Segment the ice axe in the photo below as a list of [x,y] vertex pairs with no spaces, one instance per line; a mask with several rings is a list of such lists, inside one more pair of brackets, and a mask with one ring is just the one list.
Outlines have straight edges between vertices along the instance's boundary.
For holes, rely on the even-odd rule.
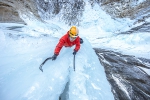
[[40,65],[39,69],[43,72],[42,66],[44,65],[46,61],[52,59],[52,57],[48,57],[50,58],[45,59],[43,63]]
[[75,70],[75,54],[74,57],[73,62],[74,72]]

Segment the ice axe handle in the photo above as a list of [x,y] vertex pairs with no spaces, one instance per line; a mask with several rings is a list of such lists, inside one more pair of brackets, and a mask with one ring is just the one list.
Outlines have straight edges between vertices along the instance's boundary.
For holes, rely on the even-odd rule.
[[45,59],[43,63],[40,65],[39,69],[43,72],[42,66],[44,65],[46,61],[52,59],[52,57],[48,57],[50,58]]
[[74,72],[75,70],[75,54],[74,56],[73,64],[74,68]]

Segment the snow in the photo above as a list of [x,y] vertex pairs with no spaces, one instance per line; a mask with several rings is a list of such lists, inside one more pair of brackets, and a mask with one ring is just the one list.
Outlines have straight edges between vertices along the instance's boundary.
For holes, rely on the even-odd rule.
[[139,4],[145,2],[147,0],[137,0],[137,4]]
[[[97,47],[101,48],[108,49],[124,53],[125,54],[134,55],[138,57],[150,58],[150,45],[149,47],[150,42],[149,38],[150,36],[149,32],[139,32],[132,34],[117,34],[121,32],[127,31],[130,29],[139,25],[141,25],[141,23],[133,25],[133,24],[135,21],[127,18],[121,19],[113,19],[103,11],[101,9],[98,5],[95,5],[92,10],[87,2],[87,7],[83,15],[83,20],[81,24],[80,31],[80,35],[87,38],[91,44],[93,48]],[[147,21],[149,21],[148,19]],[[99,17],[96,17],[97,16]]]
[[[76,71],[73,70],[73,56],[72,54],[74,47],[68,48],[62,48],[60,54],[54,62],[50,60],[45,63],[43,67],[44,72],[42,73],[39,69],[39,65],[47,58],[53,55],[55,47],[58,42],[60,37],[67,32],[70,27],[61,22],[56,19],[42,23],[37,20],[29,20],[24,17],[27,21],[28,25],[19,24],[15,23],[0,23],[0,75],[0,96],[2,100],[58,100],[59,96],[63,91],[68,81],[69,83],[69,88],[68,92],[67,92],[69,96],[68,100],[112,100],[114,99],[109,82],[107,81],[105,72],[103,67],[100,63],[93,49],[94,47],[99,48],[108,49],[120,52],[124,54],[133,55],[139,57],[150,58],[150,34],[145,32],[140,32],[132,34],[117,34],[130,29],[137,25],[133,25],[134,20],[124,19],[113,19],[102,10],[96,5],[91,9],[90,5],[86,2],[85,12],[84,12],[81,24],[79,27],[80,36],[83,38],[84,42],[76,56]],[[150,73],[150,70],[143,69],[148,73]]]

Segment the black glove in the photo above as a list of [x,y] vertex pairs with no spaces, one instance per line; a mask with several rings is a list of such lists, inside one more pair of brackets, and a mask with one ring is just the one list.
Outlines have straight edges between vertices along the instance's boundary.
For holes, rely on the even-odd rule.
[[55,60],[56,59],[58,55],[54,54],[52,57],[52,60]]
[[74,49],[73,55],[76,55],[77,51],[75,50]]

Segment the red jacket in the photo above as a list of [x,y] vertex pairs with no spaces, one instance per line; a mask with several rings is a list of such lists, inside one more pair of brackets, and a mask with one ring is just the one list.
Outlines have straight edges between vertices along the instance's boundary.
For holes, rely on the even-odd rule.
[[65,35],[60,38],[62,39],[60,39],[58,44],[56,46],[54,53],[55,54],[59,55],[59,53],[63,46],[68,47],[73,47],[71,46],[76,45],[74,50],[77,51],[80,49],[80,40],[79,36],[72,42],[70,41],[69,36],[69,30]]

